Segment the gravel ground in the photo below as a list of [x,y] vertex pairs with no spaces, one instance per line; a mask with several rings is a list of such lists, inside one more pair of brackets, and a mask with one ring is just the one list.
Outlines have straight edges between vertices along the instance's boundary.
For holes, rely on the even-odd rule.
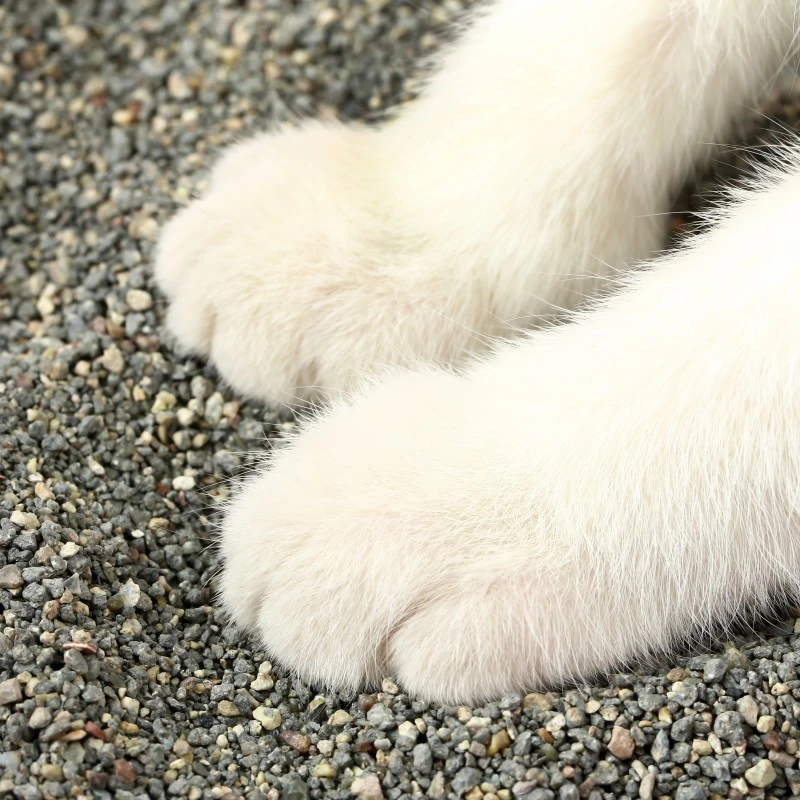
[[[202,363],[174,356],[159,324],[163,306],[149,275],[153,244],[163,220],[197,188],[213,152],[267,122],[320,112],[365,118],[412,93],[407,77],[415,60],[432,50],[467,3],[322,0],[127,0],[38,0],[19,13],[0,8],[0,522],[0,793],[18,798],[262,798],[465,798],[469,800],[632,797],[785,796],[799,793],[800,647],[793,618],[733,643],[716,643],[706,652],[561,693],[513,695],[481,708],[431,706],[408,699],[388,680],[379,693],[354,697],[320,693],[293,680],[224,626],[213,603],[216,556],[206,546],[213,531],[214,503],[226,496],[230,479],[253,465],[248,451],[292,423],[288,415],[239,402]],[[789,97],[771,108],[792,125],[797,120],[797,103]],[[675,217],[675,230],[692,227],[691,213]]]

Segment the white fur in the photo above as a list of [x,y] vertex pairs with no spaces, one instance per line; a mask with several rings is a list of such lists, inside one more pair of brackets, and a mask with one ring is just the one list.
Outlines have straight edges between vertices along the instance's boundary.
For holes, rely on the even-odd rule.
[[752,0],[502,0],[478,20],[449,55],[421,101],[380,130],[315,123],[275,135],[263,135],[232,149],[215,167],[207,194],[176,216],[163,235],[156,268],[159,283],[172,301],[168,324],[185,347],[208,356],[237,391],[275,402],[351,388],[374,366],[413,365],[421,360],[452,363],[496,337],[573,307],[599,288],[610,269],[648,256],[663,243],[665,217],[671,198],[693,163],[707,155],[710,142],[719,141],[739,113],[777,73],[791,39],[794,2]]
[[[353,689],[392,673],[416,696],[465,703],[584,675],[670,643],[675,635],[725,619],[746,604],[765,604],[776,588],[796,589],[800,554],[795,546],[800,485],[800,228],[800,156],[788,177],[765,176],[761,190],[744,195],[710,233],[627,281],[627,288],[575,322],[501,346],[459,373],[420,367],[378,379],[310,422],[236,500],[224,524],[222,597],[234,620],[256,633],[277,658],[311,680]],[[255,140],[234,150],[217,166],[208,195],[180,214],[166,232],[157,267],[160,282],[173,299],[170,324],[184,344],[209,354],[234,386],[256,396],[284,400],[303,384],[348,389],[356,376],[379,365],[458,359],[484,335],[503,333],[523,317],[570,305],[601,286],[595,277],[657,248],[663,230],[659,220],[678,182],[779,67],[791,44],[795,3],[782,0],[500,0],[455,47],[423,99],[380,132],[322,125]]]

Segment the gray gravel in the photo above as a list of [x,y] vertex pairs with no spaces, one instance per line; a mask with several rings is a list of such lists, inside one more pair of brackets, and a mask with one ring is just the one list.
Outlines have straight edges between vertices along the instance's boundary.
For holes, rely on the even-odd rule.
[[[18,798],[263,798],[447,798],[599,800],[610,797],[787,796],[800,791],[797,762],[800,710],[800,644],[792,622],[735,643],[715,643],[709,652],[559,693],[510,696],[481,708],[432,706],[412,701],[388,680],[378,693],[353,697],[325,694],[296,682],[223,625],[213,603],[216,558],[207,545],[213,532],[215,503],[229,491],[225,480],[251,467],[248,451],[293,422],[287,415],[242,403],[223,389],[209,367],[175,356],[161,336],[162,299],[153,290],[149,269],[154,241],[166,216],[195,190],[214,151],[267,122],[320,112],[369,118],[412,93],[411,64],[432,49],[463,11],[464,2],[353,0],[324,5],[320,0],[76,1],[39,0],[16,12],[0,7],[0,613],[0,793]],[[795,100],[775,107],[791,124],[798,118]],[[691,215],[682,215],[675,228],[691,226]]]

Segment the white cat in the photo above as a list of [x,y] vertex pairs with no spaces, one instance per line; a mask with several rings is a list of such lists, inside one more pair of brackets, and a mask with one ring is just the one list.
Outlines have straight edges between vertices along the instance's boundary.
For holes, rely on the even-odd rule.
[[[353,690],[392,674],[416,697],[469,703],[592,673],[670,644],[676,635],[767,603],[776,590],[795,592],[800,582],[800,158],[788,152],[786,172],[771,171],[751,190],[735,197],[706,234],[632,275],[625,265],[652,256],[664,243],[665,213],[679,184],[777,75],[793,47],[798,0],[498,0],[450,50],[422,98],[380,129],[317,123],[235,146],[213,170],[209,190],[169,223],[159,247],[156,277],[171,301],[168,324],[184,347],[209,357],[236,391],[271,402],[325,394],[333,404],[307,424],[235,500],[224,522],[222,599],[233,620],[255,633],[276,658],[311,681]],[[520,328],[577,305],[607,285],[611,275],[619,291],[565,325],[505,342]]]

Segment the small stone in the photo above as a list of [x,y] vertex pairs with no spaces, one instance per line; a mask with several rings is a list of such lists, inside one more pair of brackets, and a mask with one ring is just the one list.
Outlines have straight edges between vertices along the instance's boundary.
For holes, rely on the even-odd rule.
[[655,775],[648,772],[641,780],[639,790],[639,796],[640,800],[650,800],[653,796],[655,785]]
[[395,723],[391,712],[383,703],[376,703],[367,713],[367,719],[372,725],[380,730],[387,730],[393,727]]
[[473,735],[482,730],[486,729],[491,723],[491,718],[487,717],[481,717],[472,715],[465,725],[468,732]]
[[671,739],[676,742],[686,742],[692,737],[693,733],[695,720],[693,716],[689,715],[685,715],[677,720],[671,725],[670,732]]
[[710,756],[714,752],[711,744],[707,740],[699,739],[695,739],[692,744],[692,751],[699,756]]
[[130,577],[127,582],[120,588],[119,595],[122,601],[123,608],[127,609],[131,609],[135,608],[140,599],[141,594],[141,590],[138,584]]
[[631,735],[629,730],[620,726],[615,726],[612,731],[611,739],[608,745],[608,750],[616,757],[622,760],[631,758],[635,750],[635,742]]
[[329,724],[336,727],[340,727],[349,724],[354,719],[348,712],[342,709],[339,709],[332,714],[329,719]]
[[727,741],[733,745],[740,744],[745,740],[742,724],[742,716],[737,712],[724,712],[718,715],[714,723],[714,733],[721,739]]
[[170,73],[167,80],[167,88],[171,97],[181,100],[189,98],[192,94],[191,88],[182,73],[176,70]]
[[39,705],[30,715],[28,722],[29,727],[34,730],[41,730],[48,726],[52,720],[52,714],[48,708]]
[[116,109],[112,114],[112,120],[115,125],[126,127],[135,122],[137,118],[137,113],[133,108],[127,107]]
[[638,700],[638,704],[644,711],[653,713],[658,711],[666,702],[666,698],[662,695],[648,693],[639,695]]
[[54,741],[62,736],[66,733],[72,730],[71,720],[67,717],[61,718],[57,717],[53,722],[42,731],[39,738],[44,742],[50,742]]
[[747,670],[749,666],[749,662],[746,656],[740,651],[735,648],[731,647],[726,650],[725,655],[726,660],[728,661],[729,669],[738,669]]
[[416,742],[419,735],[419,731],[414,723],[410,721],[405,721],[398,726],[398,735],[396,741],[396,746],[401,750],[410,750]]
[[118,374],[123,371],[125,364],[121,351],[117,347],[112,345],[106,349],[100,359],[101,365],[111,373]]
[[745,695],[737,701],[737,709],[746,723],[754,728],[757,724],[759,712],[759,706],[756,700],[751,695]]
[[764,788],[770,785],[777,779],[777,775],[771,762],[767,759],[762,759],[744,773],[745,780],[752,786],[759,788]]
[[120,627],[120,633],[130,636],[138,636],[143,630],[142,624],[134,617],[126,618]]
[[193,425],[197,419],[197,415],[195,411],[189,408],[180,408],[176,414],[179,424],[183,427],[189,427]]
[[75,555],[80,551],[80,546],[73,542],[67,542],[60,548],[59,553],[60,557],[65,559],[69,559]]
[[540,711],[551,711],[554,705],[552,700],[546,695],[538,693],[530,693],[523,698],[522,707],[525,711],[535,710]]
[[87,458],[87,465],[92,473],[97,476],[101,476],[105,475],[105,469],[102,464],[101,464],[91,457]]
[[34,530],[39,528],[39,521],[35,514],[14,510],[10,516],[10,521],[14,524],[26,530]]
[[253,711],[253,716],[262,726],[266,730],[273,730],[279,727],[282,722],[282,717],[279,709],[269,708],[260,706]]
[[142,312],[151,308],[153,302],[152,297],[149,292],[138,289],[130,289],[126,295],[126,301],[128,305],[132,310]]
[[89,670],[89,665],[84,655],[79,650],[74,649],[65,651],[64,656],[64,662],[66,666],[80,675],[86,675]]
[[776,722],[775,716],[765,715],[758,718],[756,728],[759,733],[765,734],[774,729]]
[[189,491],[195,487],[195,479],[191,476],[184,476],[176,476],[172,482],[173,488],[180,491]]
[[443,773],[439,770],[431,781],[427,796],[433,800],[442,800],[446,794],[445,781]]
[[36,117],[35,126],[39,129],[45,131],[51,131],[57,128],[59,124],[59,120],[56,114],[51,111],[44,111]]
[[619,771],[615,765],[605,760],[601,760],[597,764],[590,777],[594,785],[610,786],[616,783],[619,779]]
[[698,781],[690,780],[678,786],[675,796],[675,800],[707,800],[708,792]]
[[87,721],[84,727],[87,734],[92,737],[101,741],[105,741],[106,737],[102,729],[95,723],[91,721]]
[[659,731],[654,740],[651,750],[651,754],[655,762],[658,764],[664,761],[668,758],[670,750],[670,743],[668,733],[664,730]]
[[62,30],[62,35],[65,41],[73,47],[81,47],[89,40],[89,32],[85,27],[74,24],[68,24]]
[[307,785],[300,776],[295,773],[291,773],[282,778],[280,796],[281,800],[308,800],[309,796],[309,789]]
[[170,410],[177,404],[177,398],[173,393],[166,391],[161,391],[157,393],[151,408],[152,413],[157,413]]
[[295,731],[283,731],[280,735],[280,739],[295,750],[304,754],[309,751],[311,744],[311,740],[308,736]]
[[712,683],[720,681],[724,676],[728,668],[728,663],[726,659],[720,658],[712,658],[707,661],[704,668],[704,681],[707,683]]
[[427,743],[420,743],[413,748],[412,757],[414,768],[423,775],[427,775],[432,771],[433,763],[431,748]]
[[40,766],[40,775],[48,781],[54,781],[58,782],[62,781],[64,777],[63,770],[58,764],[46,763]]
[[219,392],[215,392],[207,399],[205,407],[205,421],[214,428],[221,421],[224,405],[224,400],[222,396]]
[[[131,238],[141,240],[145,240],[154,242],[158,239],[159,231],[158,220],[142,212],[135,215],[131,220],[128,226],[128,233]],[[115,129],[111,134],[121,132],[120,129]]]
[[461,796],[465,795],[468,791],[479,784],[483,777],[480,771],[471,767],[464,767],[457,772],[454,777],[451,785],[453,790],[457,795]]
[[22,701],[22,691],[20,681],[16,678],[10,678],[0,683],[0,705],[6,705]]
[[501,729],[491,735],[487,749],[487,756],[491,757],[507,748],[511,742],[507,729]]
[[227,717],[236,717],[241,716],[242,712],[234,703],[228,700],[222,700],[217,705],[217,712],[221,715]]
[[337,770],[335,766],[329,763],[323,762],[315,766],[312,771],[312,776],[318,778],[334,779],[337,775]]
[[20,569],[16,565],[10,564],[0,568],[0,589],[15,590],[19,588],[23,585],[23,581]]
[[114,760],[114,768],[115,776],[124,783],[131,785],[136,782],[136,774],[131,765],[126,759],[120,758]]
[[361,798],[363,800],[383,800],[384,796],[379,778],[373,774],[363,773],[355,779],[351,785],[350,790],[354,796]]

